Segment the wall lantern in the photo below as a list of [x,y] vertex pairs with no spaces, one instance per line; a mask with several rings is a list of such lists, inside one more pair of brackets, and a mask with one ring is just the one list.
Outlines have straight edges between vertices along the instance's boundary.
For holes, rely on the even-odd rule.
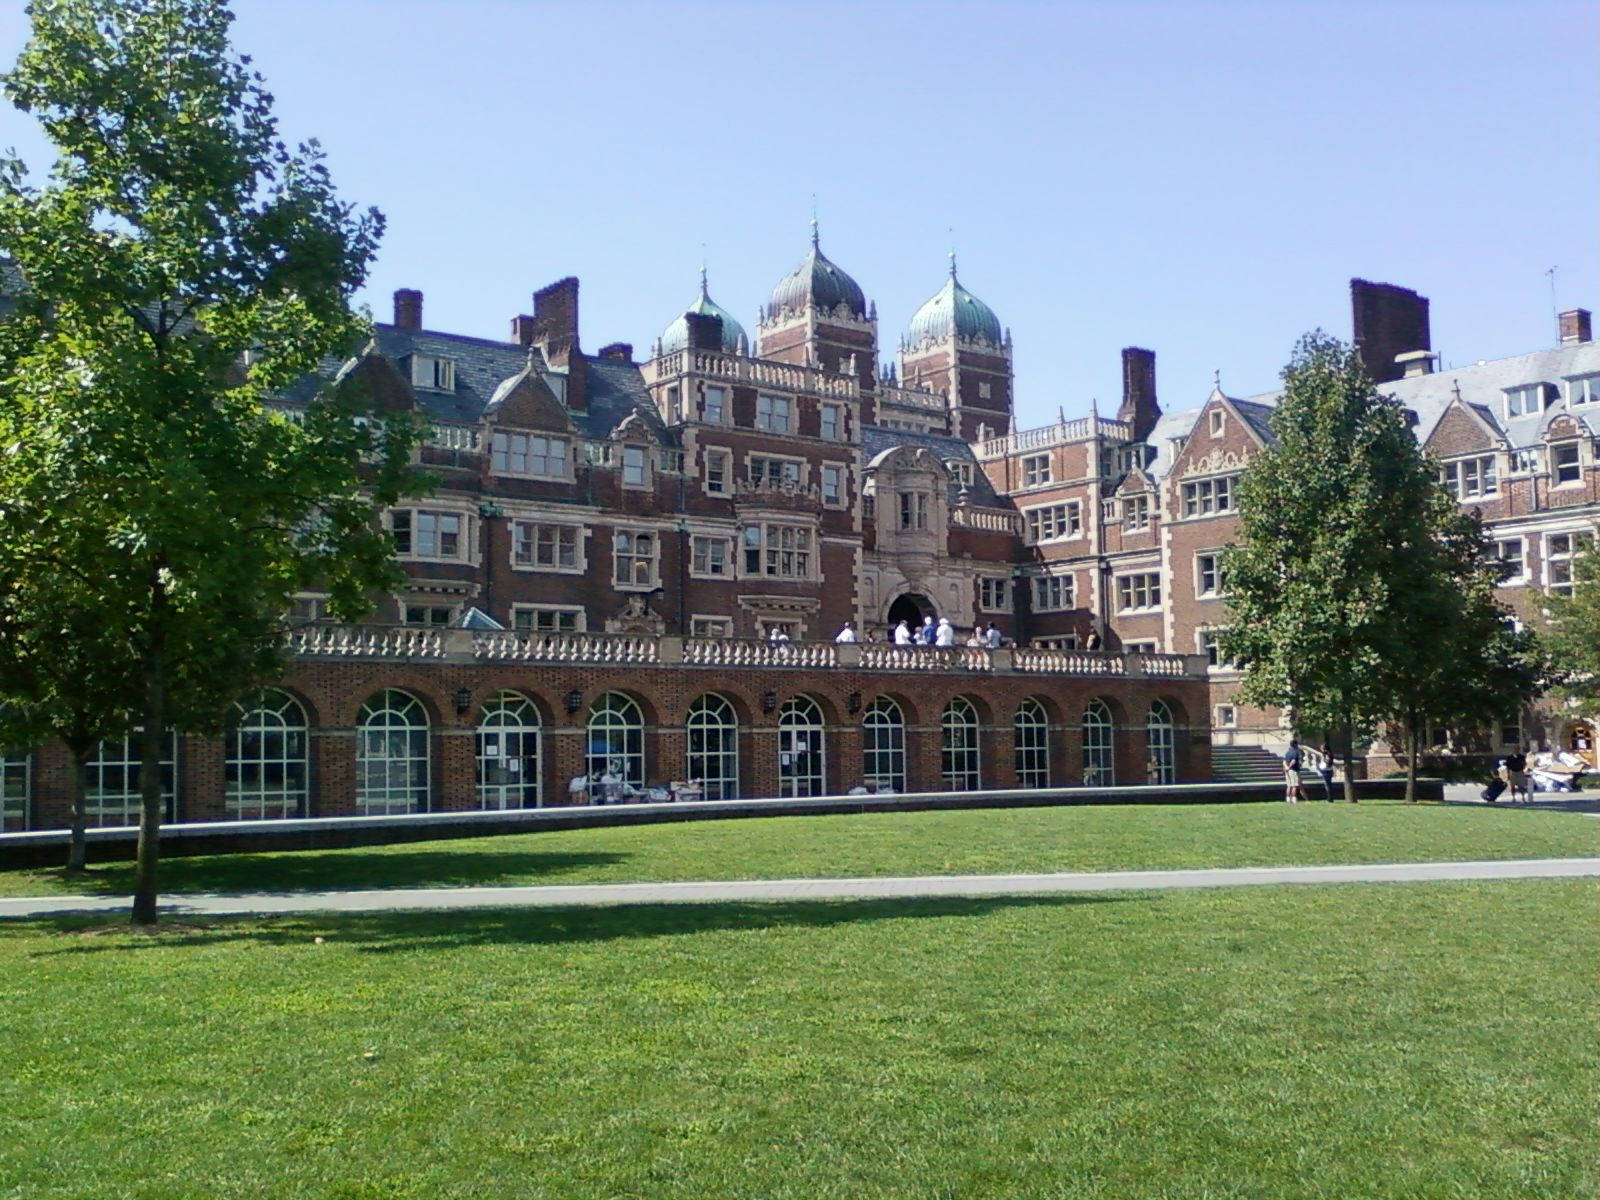
[[773,691],[767,691],[762,696],[761,700],[762,712],[770,714],[777,708],[777,694]]
[[848,701],[848,710],[851,714],[860,713],[862,706],[862,694],[858,691],[849,694]]
[[472,691],[466,687],[460,687],[454,694],[455,711],[457,715],[464,715],[470,710],[472,699]]
[[581,691],[574,689],[567,694],[566,699],[566,711],[569,713],[576,713],[582,707],[583,699]]

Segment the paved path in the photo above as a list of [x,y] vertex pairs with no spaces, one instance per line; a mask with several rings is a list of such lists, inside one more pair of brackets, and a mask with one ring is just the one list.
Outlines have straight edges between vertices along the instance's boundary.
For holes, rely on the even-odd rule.
[[[169,897],[161,910],[174,915],[232,915],[463,909],[493,907],[540,907],[764,901],[960,897],[1274,885],[1600,877],[1600,857],[1499,861],[972,876],[875,877],[860,878],[330,891],[297,893],[195,894]],[[64,896],[0,899],[0,919],[127,910],[129,897]]]

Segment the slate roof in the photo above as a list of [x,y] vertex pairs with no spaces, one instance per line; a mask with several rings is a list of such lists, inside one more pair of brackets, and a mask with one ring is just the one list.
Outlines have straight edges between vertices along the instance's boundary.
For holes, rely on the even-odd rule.
[[[942,462],[951,460],[971,463],[973,480],[967,487],[970,504],[983,507],[1006,507],[1005,503],[1000,500],[978,462],[971,445],[961,438],[866,425],[862,430],[861,454],[863,463],[870,462],[883,452],[902,446],[926,449]],[[962,485],[955,481],[948,489],[948,499],[954,504]]]

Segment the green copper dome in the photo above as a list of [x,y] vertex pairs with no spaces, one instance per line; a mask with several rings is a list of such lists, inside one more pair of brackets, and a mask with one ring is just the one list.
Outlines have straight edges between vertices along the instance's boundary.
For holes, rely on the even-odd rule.
[[923,305],[912,318],[904,342],[907,347],[914,347],[927,340],[942,342],[949,338],[953,329],[955,337],[961,340],[983,339],[998,345],[1003,341],[1000,321],[991,308],[960,285],[956,275],[955,261],[952,255],[949,277],[943,288]]
[[[721,318],[722,324],[721,345],[725,353],[744,353],[748,345],[744,329],[734,317],[709,297],[705,272],[702,268],[699,297],[685,312]],[[684,348],[688,345],[688,324],[683,315],[679,315],[660,336],[660,349],[662,353],[671,353]]]
[[798,312],[810,305],[830,312],[843,303],[851,315],[864,321],[868,317],[867,306],[862,289],[850,276],[825,257],[820,250],[814,222],[811,251],[796,269],[777,284],[772,293],[769,312],[774,315],[786,308]]

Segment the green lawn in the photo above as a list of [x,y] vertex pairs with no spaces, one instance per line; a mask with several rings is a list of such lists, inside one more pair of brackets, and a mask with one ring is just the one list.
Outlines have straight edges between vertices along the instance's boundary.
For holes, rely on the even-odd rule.
[[[752,819],[558,832],[333,851],[176,858],[162,864],[162,887],[167,892],[284,890],[369,887],[1029,872],[1592,856],[1600,852],[1600,819],[1561,811],[1369,803],[1355,805],[1110,806]],[[84,891],[120,894],[131,890],[131,866],[107,863],[85,879],[64,880],[57,871],[0,871],[0,895],[42,895]]]
[[298,1196],[347,1198],[957,1198],[1560,1198],[1595,1194],[1596,978],[1600,939],[1592,880],[1285,888],[942,901],[746,904],[358,916],[215,923],[148,936],[46,923],[0,923],[0,1195],[115,1200]]

